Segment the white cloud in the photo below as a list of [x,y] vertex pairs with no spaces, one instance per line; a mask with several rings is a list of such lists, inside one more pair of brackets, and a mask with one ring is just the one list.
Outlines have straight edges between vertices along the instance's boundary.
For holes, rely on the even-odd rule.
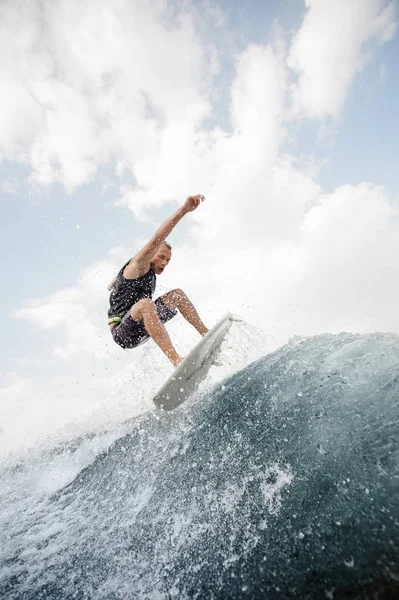
[[58,180],[71,189],[90,180],[100,165],[111,160],[119,164],[119,172],[126,166],[134,170],[137,158],[152,154],[159,142],[159,129],[166,125],[188,122],[195,126],[208,113],[207,88],[217,67],[213,54],[203,48],[196,37],[192,15],[186,10],[169,20],[166,2],[145,3],[125,0],[111,6],[106,2],[60,0],[51,3],[33,2],[16,4],[11,0],[2,3],[0,42],[2,69],[1,87],[3,99],[0,126],[0,153],[4,158],[26,162],[32,170],[32,180],[44,185]]
[[52,355],[62,359],[68,359],[77,354],[86,354],[90,356],[102,357],[109,354],[109,333],[106,325],[106,313],[107,283],[111,280],[119,266],[117,259],[126,260],[120,249],[110,252],[108,257],[95,263],[84,269],[79,276],[75,287],[61,289],[46,298],[40,299],[27,300],[24,307],[12,312],[11,316],[18,319],[24,319],[44,329],[56,329],[64,334],[64,341],[56,345],[52,350]]
[[319,119],[327,117],[338,118],[356,72],[362,70],[370,57],[374,46],[389,41],[393,36],[397,27],[395,16],[395,4],[391,2],[387,4],[385,0],[305,0],[308,11],[300,28],[293,39],[287,62],[288,66],[296,72],[298,79],[292,90],[293,96],[293,115]]
[[[121,202],[130,208],[137,217],[143,218],[143,212],[156,205],[170,199],[182,199],[189,193],[202,193],[214,199],[207,208],[213,213],[206,213],[207,225],[213,219],[215,226],[221,226],[234,237],[238,232],[243,235],[247,219],[240,219],[240,214],[246,215],[250,209],[257,212],[258,217],[255,223],[249,218],[250,231],[245,231],[245,238],[252,237],[256,223],[262,224],[260,235],[264,233],[264,213],[268,210],[267,203],[273,202],[275,195],[272,172],[284,134],[282,123],[285,86],[285,71],[283,58],[271,48],[252,45],[238,58],[236,77],[231,87],[231,111],[233,131],[230,135],[218,128],[211,131],[201,131],[192,127],[191,123],[178,123],[163,129],[159,150],[152,157],[137,160],[135,171],[137,188],[125,193]],[[199,212],[197,220],[203,220]]]

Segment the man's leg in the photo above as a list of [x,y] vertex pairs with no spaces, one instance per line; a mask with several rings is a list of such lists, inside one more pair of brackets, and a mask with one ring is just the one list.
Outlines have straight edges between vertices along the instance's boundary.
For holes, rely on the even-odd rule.
[[161,297],[162,302],[169,308],[173,310],[177,308],[185,319],[203,336],[208,332],[208,329],[201,320],[195,308],[184,292],[180,289],[176,289],[171,291],[170,291]]
[[155,304],[151,299],[145,298],[136,303],[132,308],[130,312],[131,316],[135,321],[144,322],[144,325],[149,335],[165,354],[175,367],[177,367],[183,359],[178,354],[173,346],[165,327],[159,318]]

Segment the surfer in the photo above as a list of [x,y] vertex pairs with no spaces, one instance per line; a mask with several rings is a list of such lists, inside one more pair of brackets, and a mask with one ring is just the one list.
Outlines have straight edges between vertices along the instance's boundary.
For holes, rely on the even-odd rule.
[[178,310],[187,321],[203,336],[209,331],[201,320],[194,306],[181,289],[174,289],[153,301],[152,297],[156,287],[156,276],[162,273],[171,259],[172,249],[166,239],[180,220],[188,213],[197,209],[201,202],[205,199],[203,195],[199,194],[193,196],[189,196],[181,207],[159,227],[155,234],[143,248],[123,266],[108,288],[111,292],[109,300],[108,322],[114,341],[124,349],[134,348],[152,338],[176,368],[183,359],[176,351],[164,325],[175,316]]

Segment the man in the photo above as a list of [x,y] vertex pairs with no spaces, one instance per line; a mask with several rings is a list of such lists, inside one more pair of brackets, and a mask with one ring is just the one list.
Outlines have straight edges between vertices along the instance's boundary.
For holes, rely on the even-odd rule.
[[153,302],[152,298],[156,284],[156,276],[162,273],[171,259],[171,247],[166,241],[167,237],[182,218],[188,213],[197,209],[204,197],[199,194],[187,198],[182,207],[163,223],[145,246],[123,266],[109,287],[111,291],[108,315],[108,322],[114,341],[124,349],[137,347],[151,337],[166,355],[176,368],[183,359],[173,346],[164,324],[176,315],[178,309],[183,316],[202,336],[209,332],[201,320],[195,308],[183,291],[179,289],[171,290]]

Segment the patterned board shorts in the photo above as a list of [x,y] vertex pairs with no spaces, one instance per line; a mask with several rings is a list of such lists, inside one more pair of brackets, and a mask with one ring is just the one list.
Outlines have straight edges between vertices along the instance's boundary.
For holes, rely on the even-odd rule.
[[[146,342],[150,337],[146,330],[143,322],[136,321],[131,317],[130,310],[124,316],[119,324],[113,327],[112,334],[114,341],[124,349],[129,349],[134,348]],[[161,298],[158,298],[155,303],[160,320],[164,324],[173,318],[177,314],[177,310],[172,310],[163,303]]]

